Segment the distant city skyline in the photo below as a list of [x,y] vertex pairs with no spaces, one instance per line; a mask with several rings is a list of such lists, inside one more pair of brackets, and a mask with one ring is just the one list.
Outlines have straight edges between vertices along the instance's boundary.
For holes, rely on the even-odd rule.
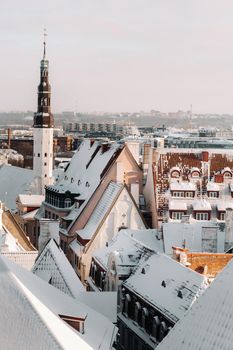
[[43,52],[43,29],[47,27],[47,55],[50,62],[50,79],[52,87],[52,109],[54,113],[69,110],[85,112],[97,111],[116,112],[129,112],[159,110],[164,113],[180,110],[189,110],[192,103],[194,113],[233,113],[233,3],[229,0],[216,1],[206,0],[117,0],[55,0],[35,2],[27,0],[9,0],[0,4],[1,84],[0,111],[29,110],[36,110],[37,101],[36,93],[39,82],[39,67]]

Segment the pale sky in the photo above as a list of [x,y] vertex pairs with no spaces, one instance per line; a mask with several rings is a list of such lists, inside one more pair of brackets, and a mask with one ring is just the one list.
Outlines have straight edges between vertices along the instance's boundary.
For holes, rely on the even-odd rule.
[[39,64],[42,56],[43,28],[47,27],[47,55],[50,62],[50,80],[52,87],[52,108],[54,112],[66,110],[89,111],[135,111],[156,109],[166,112],[180,109],[187,110],[192,103],[194,112],[233,113],[233,0],[39,0],[0,0],[1,85],[0,102],[0,111],[19,110],[36,110],[36,94],[39,81]]

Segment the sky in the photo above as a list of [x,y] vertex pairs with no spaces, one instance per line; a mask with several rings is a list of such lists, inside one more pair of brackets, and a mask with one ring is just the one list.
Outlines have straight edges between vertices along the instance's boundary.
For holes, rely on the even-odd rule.
[[112,112],[126,112],[158,110],[165,112],[189,109],[192,103],[194,113],[233,113],[233,0],[42,0],[38,1],[28,0],[0,0],[1,90],[0,97],[0,111],[36,110],[37,94],[37,86],[39,82],[39,66],[43,48],[43,29],[47,28],[47,54],[50,64],[50,80],[52,87],[52,111],[57,112],[71,110],[79,112],[105,111]]

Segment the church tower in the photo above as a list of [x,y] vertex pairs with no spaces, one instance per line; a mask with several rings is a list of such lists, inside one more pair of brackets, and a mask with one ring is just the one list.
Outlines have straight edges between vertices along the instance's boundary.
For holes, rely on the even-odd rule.
[[53,161],[53,137],[54,119],[52,114],[50,105],[51,101],[51,87],[50,87],[48,74],[49,70],[49,62],[46,58],[46,35],[44,32],[44,47],[43,58],[40,64],[40,83],[38,87],[38,104],[37,111],[34,115],[34,121],[33,125],[34,131],[34,138],[33,161],[33,169],[35,178],[38,185],[37,194],[44,194],[45,190],[44,186],[52,184],[53,178],[52,179]]

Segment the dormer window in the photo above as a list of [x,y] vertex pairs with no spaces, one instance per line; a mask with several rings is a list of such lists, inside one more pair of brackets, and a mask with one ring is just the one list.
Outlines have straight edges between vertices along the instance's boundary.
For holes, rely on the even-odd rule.
[[69,208],[71,205],[71,199],[70,198],[66,198],[64,202],[64,206],[65,208]]
[[90,186],[89,182],[87,181],[85,185],[85,186],[89,188]]
[[72,176],[71,181],[72,184],[74,182],[74,178]]

